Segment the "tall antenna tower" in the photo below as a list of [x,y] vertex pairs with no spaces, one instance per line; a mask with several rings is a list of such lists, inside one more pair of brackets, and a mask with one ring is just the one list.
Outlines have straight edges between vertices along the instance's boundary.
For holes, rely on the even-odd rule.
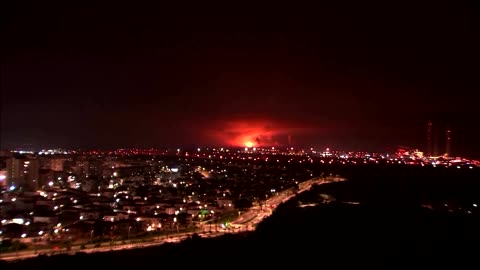
[[448,129],[446,132],[446,156],[450,156],[451,152],[450,154],[451,148],[450,150],[451,134],[451,130]]
[[430,121],[428,121],[427,130],[427,156],[432,156],[433,147],[432,142],[432,122]]

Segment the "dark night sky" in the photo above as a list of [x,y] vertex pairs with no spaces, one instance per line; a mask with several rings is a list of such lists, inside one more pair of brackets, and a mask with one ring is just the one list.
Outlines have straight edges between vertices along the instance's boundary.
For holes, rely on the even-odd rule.
[[452,131],[452,151],[456,154],[480,156],[478,99],[474,97],[480,88],[480,33],[477,1],[409,1],[358,1],[302,6],[295,1],[286,6],[276,2],[259,5],[208,4],[203,1],[168,7],[161,0],[156,4],[140,4],[135,1],[94,4],[66,1],[48,4],[42,1],[32,6],[17,4],[2,9],[2,84],[3,100],[2,131],[4,148],[31,145],[38,147],[126,147],[235,144],[239,137],[254,135],[264,143],[284,144],[291,133],[293,143],[308,146],[374,150],[381,150],[394,145],[406,145],[425,149],[426,123],[431,119],[438,132],[439,152],[444,146],[444,129],[448,126]]

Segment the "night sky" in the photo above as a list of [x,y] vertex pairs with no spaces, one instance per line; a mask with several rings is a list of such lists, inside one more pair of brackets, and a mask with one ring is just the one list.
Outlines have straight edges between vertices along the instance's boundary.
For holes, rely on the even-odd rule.
[[480,32],[477,1],[396,1],[318,1],[326,4],[301,5],[294,1],[284,5],[279,2],[252,5],[198,1],[183,2],[174,7],[158,0],[155,4],[140,4],[136,1],[97,1],[105,4],[37,1],[34,5],[14,3],[2,9],[2,144],[4,148],[25,147],[108,148],[135,147],[243,145],[245,140],[254,140],[257,145],[286,145],[290,134],[291,145],[380,151],[400,144],[425,150],[427,121],[432,119],[439,151],[444,151],[444,130],[452,129],[452,152],[457,155],[480,156],[479,100],[480,80]]

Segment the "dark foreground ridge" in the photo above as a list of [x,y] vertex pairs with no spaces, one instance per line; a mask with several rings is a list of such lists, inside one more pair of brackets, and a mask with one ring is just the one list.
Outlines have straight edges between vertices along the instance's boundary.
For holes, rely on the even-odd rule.
[[403,266],[416,268],[424,266],[429,268],[453,263],[457,269],[463,265],[476,266],[480,240],[480,216],[477,208],[480,204],[477,174],[452,174],[447,171],[436,174],[413,171],[365,171],[348,172],[351,181],[318,186],[279,206],[271,217],[259,224],[255,232],[231,235],[204,239],[194,235],[180,244],[167,244],[157,247],[101,253],[68,255],[44,256],[11,263],[2,262],[1,269],[61,269],[104,268],[108,269],[171,268],[193,267],[202,268],[247,268],[272,267],[319,268],[326,265],[344,268],[387,267]]
[[48,257],[42,256],[32,259],[1,265],[2,269],[64,269],[73,266],[80,268],[98,267],[127,269],[131,268],[148,267],[152,265],[178,267],[193,267],[200,265],[222,265],[226,263],[244,267],[263,265],[280,266],[285,263],[302,265],[309,263],[334,264],[340,266],[375,266],[419,263],[440,265],[446,261],[452,262],[458,260],[462,263],[478,254],[479,228],[480,223],[476,220],[433,214],[422,211],[409,212],[391,211],[390,215],[381,209],[363,208],[331,204],[327,206],[305,208],[293,213],[280,215],[263,224],[256,233],[232,235],[227,235],[210,239],[191,238],[179,244],[168,244],[158,247],[90,254],[60,255]]

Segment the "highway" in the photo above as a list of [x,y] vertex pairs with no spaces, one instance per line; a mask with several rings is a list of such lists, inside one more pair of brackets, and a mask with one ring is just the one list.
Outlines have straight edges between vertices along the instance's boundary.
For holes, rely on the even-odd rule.
[[[272,214],[274,208],[280,204],[289,200],[294,197],[299,193],[309,190],[314,184],[318,185],[344,181],[347,179],[336,177],[327,177],[325,178],[314,178],[300,183],[298,193],[291,189],[276,193],[274,196],[266,200],[263,207],[258,206],[254,206],[240,214],[227,228],[210,224],[200,224],[200,230],[204,231],[196,233],[202,237],[215,237],[227,233],[236,233],[254,230],[257,224]],[[58,254],[74,254],[78,252],[88,253],[101,252],[158,246],[167,243],[174,243],[184,241],[193,232],[172,234],[168,237],[164,236],[142,242],[123,244],[117,244],[103,243],[98,247],[87,247],[81,250],[79,246],[72,246],[71,251],[63,250],[45,249],[36,251],[32,250],[4,253],[0,254],[0,260],[4,260],[9,261],[25,259],[37,256],[41,254],[49,255]]]
[[[168,237],[163,236],[157,239],[151,239],[150,241],[144,242],[121,244],[110,245],[110,243],[104,243],[99,247],[95,247],[80,249],[79,246],[72,246],[70,251],[65,250],[44,249],[36,251],[32,250],[23,251],[6,253],[0,254],[0,259],[3,260],[9,261],[25,259],[38,256],[42,254],[46,255],[63,254],[68,254],[72,255],[78,252],[88,253],[101,252],[139,248],[149,247],[161,245],[167,243],[177,243],[188,238],[188,236],[194,233],[178,233],[180,234],[173,235],[167,238]],[[218,232],[201,232],[196,234],[204,238],[220,236],[226,232],[220,231]]]
[[231,223],[231,225],[241,231],[242,227],[253,228],[260,222],[265,218],[269,216],[273,213],[273,209],[280,204],[289,200],[294,197],[298,194],[310,189],[314,184],[321,185],[330,183],[346,181],[346,179],[338,177],[327,177],[323,178],[317,177],[319,178],[314,178],[301,183],[300,183],[298,191],[296,193],[293,189],[289,189],[278,193],[272,197],[266,200],[263,207],[255,206],[246,211],[239,216],[236,220]]

